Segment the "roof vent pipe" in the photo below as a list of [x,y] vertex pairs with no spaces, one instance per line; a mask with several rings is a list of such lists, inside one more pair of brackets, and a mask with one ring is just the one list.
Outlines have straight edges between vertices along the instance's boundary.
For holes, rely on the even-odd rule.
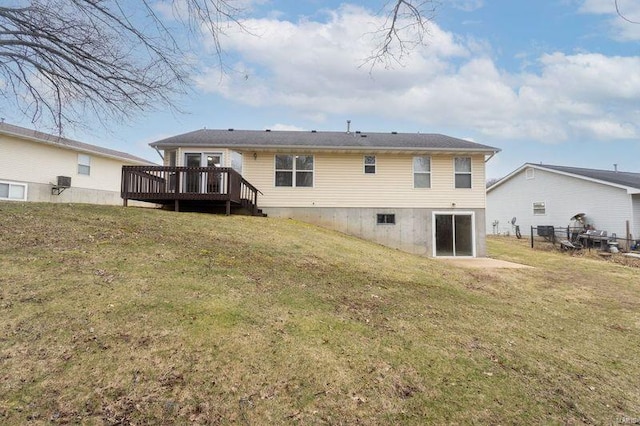
[[345,133],[349,134],[350,132],[350,128],[351,120],[347,120],[347,132]]
[[618,167],[617,169],[618,164],[613,164],[614,168],[614,171],[617,172],[618,172]]

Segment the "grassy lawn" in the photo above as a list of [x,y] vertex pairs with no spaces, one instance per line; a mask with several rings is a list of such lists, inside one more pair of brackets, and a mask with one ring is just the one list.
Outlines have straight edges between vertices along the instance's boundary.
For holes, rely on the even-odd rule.
[[525,424],[529,423],[610,424],[640,420],[640,269],[591,258],[530,249],[526,240],[489,239],[491,257],[532,265],[533,269],[456,269],[441,261],[418,257],[295,221],[266,218],[218,216],[112,207],[0,203],[0,424],[84,423],[89,424],[414,424],[437,423]]

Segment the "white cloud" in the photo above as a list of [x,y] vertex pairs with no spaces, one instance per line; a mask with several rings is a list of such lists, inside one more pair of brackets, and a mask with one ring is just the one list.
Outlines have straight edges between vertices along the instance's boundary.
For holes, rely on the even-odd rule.
[[305,130],[305,129],[298,126],[287,124],[277,123],[272,126],[266,128],[276,131],[301,131]]
[[484,0],[450,0],[450,5],[454,8],[469,12],[482,8],[484,5]]
[[[255,36],[244,33],[230,33],[225,46],[241,58],[234,67],[238,72],[221,76],[217,70],[206,69],[197,80],[199,88],[238,102],[257,107],[288,107],[319,122],[333,115],[347,117],[355,115],[400,119],[422,124],[426,127],[455,127],[468,134],[470,128],[482,135],[506,139],[533,139],[546,142],[559,142],[577,138],[616,139],[638,138],[640,132],[636,124],[640,110],[640,57],[613,57],[591,53],[569,55],[558,52],[544,55],[536,59],[538,72],[509,73],[498,68],[491,56],[491,48],[486,42],[461,38],[433,24],[428,46],[415,49],[402,66],[391,70],[361,68],[362,61],[375,46],[368,31],[379,27],[378,18],[363,8],[344,6],[330,14],[326,22],[305,21],[291,22],[274,19],[251,20],[246,23]],[[604,6],[594,0],[583,4],[593,10]]]
[[579,8],[579,12],[588,14],[607,15],[611,16],[607,21],[613,38],[619,41],[636,41],[640,40],[640,3],[636,0],[617,0],[617,9],[614,1],[610,0],[585,0]]

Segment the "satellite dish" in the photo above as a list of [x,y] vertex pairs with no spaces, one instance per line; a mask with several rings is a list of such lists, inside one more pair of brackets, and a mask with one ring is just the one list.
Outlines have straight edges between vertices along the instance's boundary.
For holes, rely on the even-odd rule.
[[585,213],[578,213],[573,216],[572,216],[570,220],[575,220],[582,221],[586,215]]
[[516,221],[516,217],[513,217],[510,222],[512,225],[515,225]]

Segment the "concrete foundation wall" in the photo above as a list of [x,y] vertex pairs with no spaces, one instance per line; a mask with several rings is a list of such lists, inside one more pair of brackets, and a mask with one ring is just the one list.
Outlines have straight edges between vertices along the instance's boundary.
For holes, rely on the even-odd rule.
[[[433,211],[455,213],[455,210],[440,209],[382,208],[309,208],[267,207],[262,210],[272,217],[296,219],[345,233],[414,254],[431,257],[433,253]],[[474,213],[476,235],[475,236],[476,256],[482,257],[486,255],[485,229],[484,228],[485,218],[484,209],[465,209],[465,212],[469,211]],[[377,214],[395,214],[396,224],[377,224]]]
[[[110,205],[122,205],[123,201],[119,192],[104,190],[72,187],[65,190],[59,195],[55,195],[51,193],[52,185],[27,182],[18,182],[27,184],[27,201],[36,202],[69,203],[80,203]],[[155,206],[154,204],[138,202],[130,200],[128,205],[150,207]]]

